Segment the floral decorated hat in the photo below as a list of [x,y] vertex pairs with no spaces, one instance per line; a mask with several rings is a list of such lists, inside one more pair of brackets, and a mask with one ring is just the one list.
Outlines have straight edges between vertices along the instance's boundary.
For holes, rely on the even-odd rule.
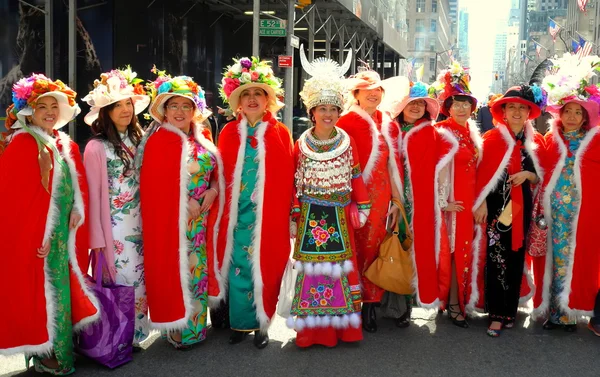
[[94,80],[94,89],[86,96],[82,99],[92,108],[84,118],[84,121],[91,126],[94,121],[98,118],[99,111],[104,107],[125,99],[131,99],[134,106],[134,110],[136,115],[140,113],[147,107],[150,102],[150,97],[146,95],[142,84],[143,80],[138,78],[136,73],[132,71],[130,65],[123,69],[117,69],[101,74],[100,80]]
[[503,96],[491,102],[489,105],[492,116],[497,122],[504,122],[504,112],[501,106],[508,103],[519,103],[528,106],[530,109],[528,120],[532,120],[540,116],[546,104],[546,94],[541,87],[536,84],[531,85],[525,85],[510,87]]
[[587,111],[591,127],[599,124],[600,120],[599,114],[600,110],[600,91],[599,87],[590,83],[591,78],[600,70],[600,58],[597,56],[588,56],[580,59],[575,55],[566,53],[562,58],[553,61],[553,73],[545,77],[542,82],[542,86],[548,93],[547,103],[548,105],[547,110],[557,118],[562,107],[571,102],[575,102],[581,106]]
[[431,94],[436,94],[441,106],[440,110],[444,115],[449,116],[448,109],[448,104],[450,99],[456,96],[464,96],[472,98],[472,106],[471,111],[475,111],[477,104],[477,100],[473,95],[470,89],[470,76],[467,70],[457,61],[452,61],[449,67],[441,72],[438,76],[437,80],[429,89]]
[[301,64],[304,70],[313,77],[305,81],[302,91],[299,93],[308,113],[314,107],[327,104],[336,106],[342,109],[344,102],[344,91],[345,87],[343,77],[350,67],[352,55],[351,51],[348,55],[342,67],[337,62],[327,58],[318,58],[309,63],[304,52],[303,45],[300,49]]
[[75,100],[76,96],[76,92],[59,80],[53,81],[49,78],[41,74],[32,74],[30,77],[23,78],[13,85],[12,97],[13,103],[7,109],[7,118],[5,123],[6,129],[14,129],[21,128],[26,122],[26,117],[33,115],[38,100],[43,97],[52,96],[57,100],[59,108],[59,113],[58,120],[53,129],[59,129],[75,118],[81,111]]
[[180,76],[172,77],[164,71],[159,71],[155,65],[151,71],[159,76],[154,81],[147,84],[146,88],[152,100],[149,112],[153,119],[160,123],[164,120],[164,105],[171,97],[178,96],[192,100],[195,108],[194,121],[199,123],[208,118],[213,113],[207,107],[205,95],[202,89],[191,77],[185,76]]
[[384,86],[386,89],[386,99],[382,103],[381,108],[388,112],[395,118],[402,113],[408,104],[416,100],[424,100],[426,104],[426,109],[433,120],[437,119],[440,107],[432,92],[430,92],[430,86],[420,81],[416,82],[409,81],[409,79],[403,76],[398,76],[387,80]]
[[233,58],[234,64],[227,67],[224,74],[219,90],[220,95],[224,102],[236,113],[239,107],[239,98],[243,90],[255,87],[263,89],[268,95],[267,111],[275,113],[284,106],[277,98],[283,96],[282,81],[274,75],[269,61],[261,61],[256,57],[245,57],[238,60]]

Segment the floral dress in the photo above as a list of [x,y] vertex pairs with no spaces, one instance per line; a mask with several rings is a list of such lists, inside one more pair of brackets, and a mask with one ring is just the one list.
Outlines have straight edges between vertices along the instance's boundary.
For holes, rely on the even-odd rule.
[[252,272],[252,259],[253,249],[251,245],[256,221],[256,204],[255,191],[258,172],[257,144],[255,135],[256,128],[249,125],[242,171],[237,222],[233,235],[234,243],[232,253],[231,266],[229,272],[229,311],[231,329],[238,331],[254,331],[260,328],[256,314],[256,306],[254,300],[254,286]]
[[[113,244],[115,253],[116,283],[120,285],[131,286],[135,287],[135,325],[134,344],[138,344],[147,338],[149,334],[148,311],[144,273],[142,233],[141,224],[139,189],[139,174],[135,169],[127,173],[124,172],[124,165],[121,159],[115,154],[114,147],[107,142],[103,142],[106,154],[111,218]],[[136,147],[126,134],[120,134],[122,141],[132,155],[136,154]],[[133,165],[133,158],[129,158],[131,162]]]
[[566,315],[559,305],[559,296],[563,292],[565,280],[571,253],[570,242],[572,232],[573,218],[579,206],[580,196],[574,182],[574,171],[575,155],[586,133],[581,130],[564,133],[565,140],[571,153],[566,157],[566,161],[551,197],[552,223],[553,278],[551,286],[550,319],[552,323],[564,325],[576,324],[576,318]]

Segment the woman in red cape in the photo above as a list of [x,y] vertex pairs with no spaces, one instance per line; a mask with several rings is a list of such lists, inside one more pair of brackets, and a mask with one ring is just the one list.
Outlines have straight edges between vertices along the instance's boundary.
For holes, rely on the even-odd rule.
[[[433,120],[438,116],[439,106],[438,101],[428,95],[429,86],[421,82],[409,82],[404,76],[386,80],[386,102],[382,107],[390,112],[400,125],[401,133],[398,138],[403,165],[401,164],[402,189],[401,196],[413,234],[413,240],[411,254],[415,271],[412,284],[415,290],[417,303],[424,308],[435,308],[439,306],[442,292],[448,292],[449,286],[445,286],[450,267],[443,269],[449,256],[445,229],[438,197],[440,173],[456,153],[457,144],[448,132],[436,129],[433,125]],[[398,327],[408,327],[410,318],[412,297],[386,292],[382,302],[382,313],[386,316],[394,319]]]
[[75,103],[76,93],[59,81],[54,82],[42,75],[33,75],[18,82],[13,86],[13,98],[19,99],[8,110],[7,128],[11,134],[5,151],[0,157],[0,197],[4,198],[3,211],[0,217],[0,228],[6,230],[0,248],[0,301],[5,304],[0,313],[0,354],[25,353],[27,361],[33,356],[35,371],[61,375],[74,373],[73,332],[99,319],[99,303],[87,287],[82,274],[88,268],[88,239],[87,226],[83,226],[87,216],[87,186],[79,149],[67,135],[57,130],[78,114],[79,108]]
[[[594,220],[600,212],[600,202],[597,197],[597,186],[600,181],[600,132],[598,115],[600,95],[597,88],[580,77],[572,81],[580,83],[576,98],[559,85],[555,87],[546,84],[574,75],[573,71],[559,68],[558,72],[545,78],[543,84],[552,100],[548,108],[554,117],[550,124],[550,131],[545,135],[546,149],[543,201],[544,213],[548,227],[547,254],[533,259],[534,273],[537,290],[534,299],[534,315],[547,317],[543,328],[549,330],[561,327],[568,331],[575,331],[578,316],[593,316],[596,297],[600,288],[600,257],[596,240],[597,226]],[[569,93],[568,97],[557,98],[555,92]],[[595,70],[595,66],[589,65],[590,73]],[[563,61],[559,60],[555,66],[561,67]],[[599,65],[598,56],[592,58]]]
[[534,290],[532,279],[525,261],[525,236],[529,228],[533,205],[533,187],[544,174],[540,163],[543,146],[543,137],[535,131],[530,121],[538,117],[541,112],[539,105],[544,102],[542,91],[537,85],[530,86],[511,87],[503,97],[494,102],[491,108],[492,115],[498,123],[496,128],[485,133],[483,139],[483,156],[477,169],[476,188],[476,197],[473,208],[476,223],[486,225],[478,227],[473,253],[473,289],[478,289],[480,293],[472,295],[470,304],[476,309],[484,308],[489,313],[490,323],[486,334],[493,337],[499,336],[503,328],[513,328],[519,302],[526,302],[533,296]]
[[[216,266],[214,242],[217,230],[214,224],[224,205],[222,193],[224,188],[218,153],[207,132],[193,121],[209,116],[202,89],[188,76],[171,77],[162,72],[158,72],[159,76],[155,81],[147,85],[154,99],[150,107],[150,114],[160,126],[141,147],[140,193],[144,248],[144,262],[147,298],[152,327],[162,330],[162,335],[176,349],[185,349],[206,339],[208,305],[217,305],[222,297],[221,279]],[[214,201],[218,195],[219,199],[218,206]]]
[[290,216],[292,208],[294,177],[294,165],[291,136],[288,128],[273,116],[282,105],[276,98],[281,94],[281,81],[275,77],[268,63],[253,57],[240,59],[226,69],[220,90],[223,97],[238,117],[224,127],[219,136],[219,150],[222,156],[226,187],[225,194],[226,205],[220,225],[217,245],[220,270],[227,287],[230,326],[233,331],[229,340],[230,345],[242,342],[249,332],[255,332],[254,345],[261,350],[269,343],[268,329],[275,313],[283,274],[290,255]]
[[399,125],[387,115],[377,109],[384,93],[382,80],[375,71],[365,70],[348,79],[348,89],[352,96],[348,111],[339,118],[337,126],[348,133],[355,141],[358,148],[359,161],[363,172],[363,179],[370,194],[371,208],[367,223],[355,232],[358,268],[361,277],[363,306],[362,307],[362,326],[368,333],[377,331],[375,312],[375,305],[381,301],[384,290],[371,282],[362,274],[378,256],[379,248],[387,233],[386,222],[391,215],[390,227],[394,227],[399,211],[395,205],[389,206],[393,198],[400,200],[402,184],[400,167],[401,163],[399,151]]
[[474,233],[474,221],[471,209],[475,198],[475,185],[477,164],[481,155],[482,140],[477,127],[470,117],[477,104],[476,98],[472,96],[469,86],[470,77],[466,70],[461,67],[452,74],[447,70],[440,74],[444,88],[439,97],[442,102],[442,113],[449,118],[435,125],[439,128],[448,131],[455,140],[458,146],[458,151],[452,160],[442,172],[441,201],[440,207],[444,213],[451,256],[451,280],[446,282],[445,286],[450,286],[450,295],[441,297],[448,311],[449,317],[456,326],[465,328],[469,326],[466,320],[466,306],[471,300],[472,295],[479,293],[472,289],[472,253]]

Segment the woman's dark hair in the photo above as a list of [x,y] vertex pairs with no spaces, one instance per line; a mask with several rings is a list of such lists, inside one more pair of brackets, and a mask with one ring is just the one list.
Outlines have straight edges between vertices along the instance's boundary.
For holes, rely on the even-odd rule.
[[456,96],[451,96],[444,101],[443,105],[445,108],[445,110],[449,112],[450,107],[453,105],[454,101],[461,102],[469,102],[472,106],[473,108],[474,101],[472,97],[463,95],[454,95]]
[[[584,107],[580,105],[580,106],[582,110],[583,119],[584,121],[581,127],[584,130],[589,130],[590,126],[590,122],[589,115],[587,111]],[[559,111],[559,115],[562,116],[566,107],[566,105],[565,105],[561,107]],[[563,128],[562,122],[559,118],[558,123],[558,124],[561,129]]]
[[[396,119],[399,124],[403,124],[407,122],[404,121],[404,115],[402,111],[397,117]],[[425,109],[424,115],[419,119],[422,119],[433,120],[430,113],[426,110]]]
[[[100,109],[97,119],[92,124],[91,129],[95,139],[108,141],[114,148],[115,153],[124,164],[124,174],[127,175],[131,169],[133,161],[128,154],[123,148],[121,138],[116,128],[109,115],[109,112],[113,110],[117,103],[113,103]],[[138,121],[137,115],[133,112],[131,121],[127,128],[127,134],[133,143],[137,148],[142,138],[142,129]]]

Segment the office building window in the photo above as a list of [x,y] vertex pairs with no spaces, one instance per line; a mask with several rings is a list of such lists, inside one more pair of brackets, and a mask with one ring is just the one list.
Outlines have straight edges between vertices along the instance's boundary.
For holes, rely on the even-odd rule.
[[416,12],[420,13],[424,13],[425,11],[425,5],[426,1],[424,0],[416,0]]
[[434,52],[436,48],[436,38],[434,37],[429,39],[429,50],[432,52]]
[[410,30],[410,25],[408,17],[406,20],[406,26],[408,33]]
[[435,61],[436,59],[432,57],[430,58],[429,59],[429,69],[431,72],[435,71]]
[[437,13],[437,0],[432,0],[431,7],[432,14],[433,13]]
[[424,47],[425,42],[424,38],[415,38],[415,50],[420,51],[424,50],[425,46]]
[[430,27],[430,31],[433,32],[437,32],[437,21],[433,19],[431,21]]
[[417,19],[415,25],[415,32],[424,32],[425,30],[425,24],[424,19]]

